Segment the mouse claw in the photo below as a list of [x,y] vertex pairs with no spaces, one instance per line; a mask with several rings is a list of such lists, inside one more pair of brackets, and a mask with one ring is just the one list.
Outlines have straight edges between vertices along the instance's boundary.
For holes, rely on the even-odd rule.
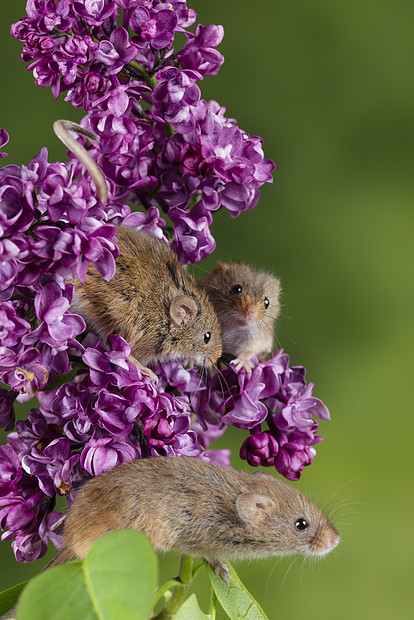
[[142,373],[149,377],[152,382],[158,383],[159,377],[150,369],[139,362],[134,356],[130,355],[128,358],[128,361],[132,362],[141,372]]
[[228,566],[223,562],[219,560],[213,560],[207,559],[208,562],[213,569],[215,573],[215,574],[220,575],[225,583],[228,583],[230,579],[230,574]]
[[237,372],[239,372],[243,367],[247,372],[251,372],[254,366],[254,365],[249,359],[244,357],[241,355],[237,358],[233,359],[230,363],[234,365]]

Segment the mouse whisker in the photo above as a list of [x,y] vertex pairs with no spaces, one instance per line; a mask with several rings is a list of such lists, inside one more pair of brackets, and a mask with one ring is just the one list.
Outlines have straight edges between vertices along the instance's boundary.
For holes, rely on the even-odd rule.
[[[226,395],[226,394],[230,394],[230,388],[228,383],[225,377],[217,366],[215,366],[217,371],[216,375],[217,375],[220,385],[222,398],[225,399]],[[226,390],[223,389],[223,383],[225,384]]]
[[357,481],[357,478],[354,478],[346,482],[342,485],[335,491],[331,494],[331,496],[328,501],[330,501],[342,490],[347,486]]
[[306,566],[307,558],[305,555],[301,563],[300,572],[300,579],[301,587],[303,587],[303,578],[305,566]]
[[208,373],[207,367],[206,366],[202,366],[202,367],[198,369],[199,381],[196,391],[196,393],[199,391],[200,387],[204,382],[205,375]]
[[297,559],[297,557],[295,557],[291,562],[286,571],[281,583],[281,589],[283,588],[287,577],[292,568],[295,563]]
[[[341,504],[334,506],[327,512],[324,511],[324,514],[331,520],[334,518],[337,513],[348,506],[353,506],[364,505],[364,502],[354,502],[348,501]],[[351,511],[353,512],[342,513],[345,514],[354,514],[358,511]]]
[[277,558],[276,561],[273,562],[273,565],[270,571],[269,572],[266,582],[266,592],[268,592],[270,583],[270,580],[277,566],[281,563],[282,559],[283,558]]

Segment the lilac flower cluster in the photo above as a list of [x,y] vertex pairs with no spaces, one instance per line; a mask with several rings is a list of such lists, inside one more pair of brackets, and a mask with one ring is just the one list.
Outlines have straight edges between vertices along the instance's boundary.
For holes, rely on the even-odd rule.
[[[186,370],[171,361],[156,370],[164,380],[165,389],[174,388],[189,398],[192,410],[196,413],[201,444],[205,445],[204,433],[208,438],[211,433],[224,432],[225,428],[230,425],[250,431],[251,435],[244,440],[239,456],[253,466],[273,466],[289,480],[298,480],[304,467],[312,463],[315,452],[314,446],[324,438],[317,435],[318,423],[313,417],[329,421],[329,411],[320,400],[312,396],[313,384],[305,382],[305,368],[301,366],[289,367],[289,356],[279,349],[268,361],[259,363],[257,359],[251,373],[242,368],[238,373],[232,365],[211,377],[200,378],[196,369]],[[217,455],[222,462],[223,455]]]
[[[200,374],[196,368],[186,369],[176,360],[155,367],[161,379],[158,385],[154,384],[127,360],[131,350],[121,337],[110,336],[110,347],[103,348],[93,335],[89,334],[81,345],[84,368],[78,371],[73,380],[52,391],[42,391],[36,394],[41,408],[32,409],[27,420],[16,422],[16,431],[8,434],[7,445],[0,448],[0,525],[5,531],[2,540],[11,540],[16,557],[19,561],[31,561],[46,553],[48,538],[59,548],[62,538],[54,531],[65,517],[54,510],[56,495],[65,495],[70,505],[76,491],[88,477],[100,474],[128,460],[161,454],[199,457],[224,466],[229,466],[229,450],[207,450],[211,441],[223,434],[229,425],[250,430],[251,434],[242,445],[240,455],[252,465],[273,466],[289,479],[297,480],[304,466],[311,464],[315,452],[312,446],[323,438],[316,434],[318,424],[312,416],[327,420],[330,414],[321,401],[311,395],[313,386],[304,382],[304,367],[289,367],[289,357],[281,351],[276,352],[267,362],[257,363],[251,374],[242,369],[238,374],[232,366],[213,376]],[[13,403],[12,392],[5,392],[3,410],[11,410]],[[261,430],[264,422],[268,430]]]
[[[119,252],[113,239],[116,230],[102,204],[94,197],[91,186],[83,179],[73,180],[73,162],[66,165],[60,163],[48,164],[46,148],[26,166],[7,165],[0,170],[0,367],[1,381],[19,393],[18,400],[27,400],[55,377],[70,371],[70,355],[79,351],[79,343],[76,339],[86,328],[83,318],[69,312],[74,286],[68,280],[77,276],[82,282],[91,263],[105,279],[110,279],[115,271],[115,259]],[[6,425],[12,425],[13,418],[11,412]]]
[[[65,517],[54,509],[57,496],[66,496],[69,506],[82,482],[127,460],[163,454],[192,456],[229,466],[229,450],[209,450],[211,441],[223,434],[229,425],[251,431],[241,448],[241,456],[252,465],[273,466],[286,477],[297,480],[304,466],[311,463],[318,440],[316,418],[329,419],[328,410],[312,395],[312,384],[306,384],[303,367],[289,367],[289,356],[279,351],[267,362],[256,363],[252,373],[236,372],[233,365],[212,377],[173,361],[154,367],[160,382],[155,385],[128,360],[131,349],[121,337],[112,335],[105,344],[86,331],[84,318],[70,312],[75,276],[83,283],[90,264],[108,281],[114,274],[118,249],[115,241],[116,225],[125,224],[171,242],[182,263],[195,262],[208,255],[216,246],[210,231],[213,213],[223,206],[235,217],[256,204],[262,183],[270,182],[274,164],[263,156],[261,138],[246,135],[216,102],[202,100],[198,84],[204,76],[216,74],[224,59],[216,49],[223,36],[223,27],[197,25],[193,34],[188,30],[197,17],[184,0],[174,0],[168,4],[155,0],[27,0],[27,16],[12,27],[12,34],[24,42],[22,59],[29,62],[39,86],[50,86],[55,97],[65,91],[67,100],[88,112],[82,123],[99,135],[100,142],[88,151],[98,161],[108,181],[109,199],[106,205],[96,198],[94,187],[79,161],[49,163],[45,148],[25,166],[7,165],[0,172],[0,382],[0,425],[8,432],[6,445],[0,447],[0,527],[19,561],[31,561],[45,554],[48,542],[61,546],[59,527]],[[36,395],[38,401],[25,420],[15,421],[14,402],[28,400]],[[174,49],[176,32],[186,40],[180,52]],[[7,133],[0,129],[0,148],[8,141]]]
[[[215,102],[202,100],[199,85],[205,75],[216,75],[224,59],[216,49],[223,37],[223,26],[197,24],[194,34],[188,30],[196,21],[196,12],[187,7],[185,0],[176,0],[168,4],[157,0],[57,0],[28,0],[26,17],[12,26],[12,35],[24,42],[22,58],[33,72],[38,86],[50,86],[55,97],[64,92],[66,100],[88,112],[81,123],[100,137],[99,144],[89,151],[102,168],[110,184],[110,203],[128,200],[146,208],[159,207],[173,224],[174,238],[173,245],[182,263],[195,262],[209,255],[216,247],[210,229],[214,212],[223,206],[234,217],[256,205],[262,184],[272,181],[273,162],[264,158],[261,138],[249,136],[237,127],[235,121],[225,117],[225,109]],[[185,41],[181,51],[174,48],[176,32],[184,35]]]

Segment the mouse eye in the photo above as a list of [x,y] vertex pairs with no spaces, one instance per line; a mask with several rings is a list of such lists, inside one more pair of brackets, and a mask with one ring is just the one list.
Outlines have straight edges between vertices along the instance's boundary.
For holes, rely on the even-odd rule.
[[231,290],[230,291],[231,294],[240,294],[242,291],[242,286],[238,284],[234,286],[233,286]]
[[305,531],[308,527],[308,523],[306,519],[302,517],[302,518],[297,519],[295,522],[295,528],[299,531]]
[[210,342],[211,337],[211,333],[212,332],[208,331],[204,334],[204,340],[205,344],[208,344],[209,340]]
[[266,309],[270,306],[270,302],[268,298],[265,298],[263,304],[264,302],[265,309]]

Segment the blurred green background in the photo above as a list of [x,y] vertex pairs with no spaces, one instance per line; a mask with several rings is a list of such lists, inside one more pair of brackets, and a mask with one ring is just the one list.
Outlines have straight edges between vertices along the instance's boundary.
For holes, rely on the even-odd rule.
[[[412,580],[414,499],[411,478],[414,424],[412,401],[413,293],[412,277],[414,208],[413,154],[414,134],[413,34],[414,4],[405,0],[342,2],[324,0],[254,1],[188,0],[198,12],[200,23],[223,23],[226,35],[219,49],[227,58],[217,77],[208,77],[202,85],[203,98],[216,98],[248,133],[263,137],[266,156],[278,162],[273,185],[265,186],[257,208],[235,220],[221,212],[215,222],[216,253],[202,266],[209,269],[216,260],[238,259],[273,270],[283,280],[283,310],[277,330],[278,339],[295,363],[307,366],[308,379],[315,382],[315,395],[323,399],[332,413],[332,422],[320,424],[325,438],[311,467],[305,470],[299,487],[326,505],[334,492],[338,509],[336,521],[343,538],[340,548],[321,562],[303,564],[299,558],[286,576],[291,560],[238,564],[240,576],[272,618],[363,619],[412,618],[413,608]],[[9,25],[24,15],[24,1],[2,2],[0,43],[2,75],[1,123],[11,136],[6,163],[25,163],[47,144],[51,161],[65,157],[65,149],[52,134],[52,121],[58,118],[81,119],[81,113],[62,100],[55,101],[49,89],[35,88],[33,78],[20,61],[21,44],[9,37]],[[13,560],[8,543],[1,544],[1,590],[38,572],[46,560],[30,565],[19,565]],[[245,468],[236,455],[242,432],[236,432],[229,438],[234,448],[233,465]],[[178,565],[175,558],[162,560],[164,575],[171,575]]]

